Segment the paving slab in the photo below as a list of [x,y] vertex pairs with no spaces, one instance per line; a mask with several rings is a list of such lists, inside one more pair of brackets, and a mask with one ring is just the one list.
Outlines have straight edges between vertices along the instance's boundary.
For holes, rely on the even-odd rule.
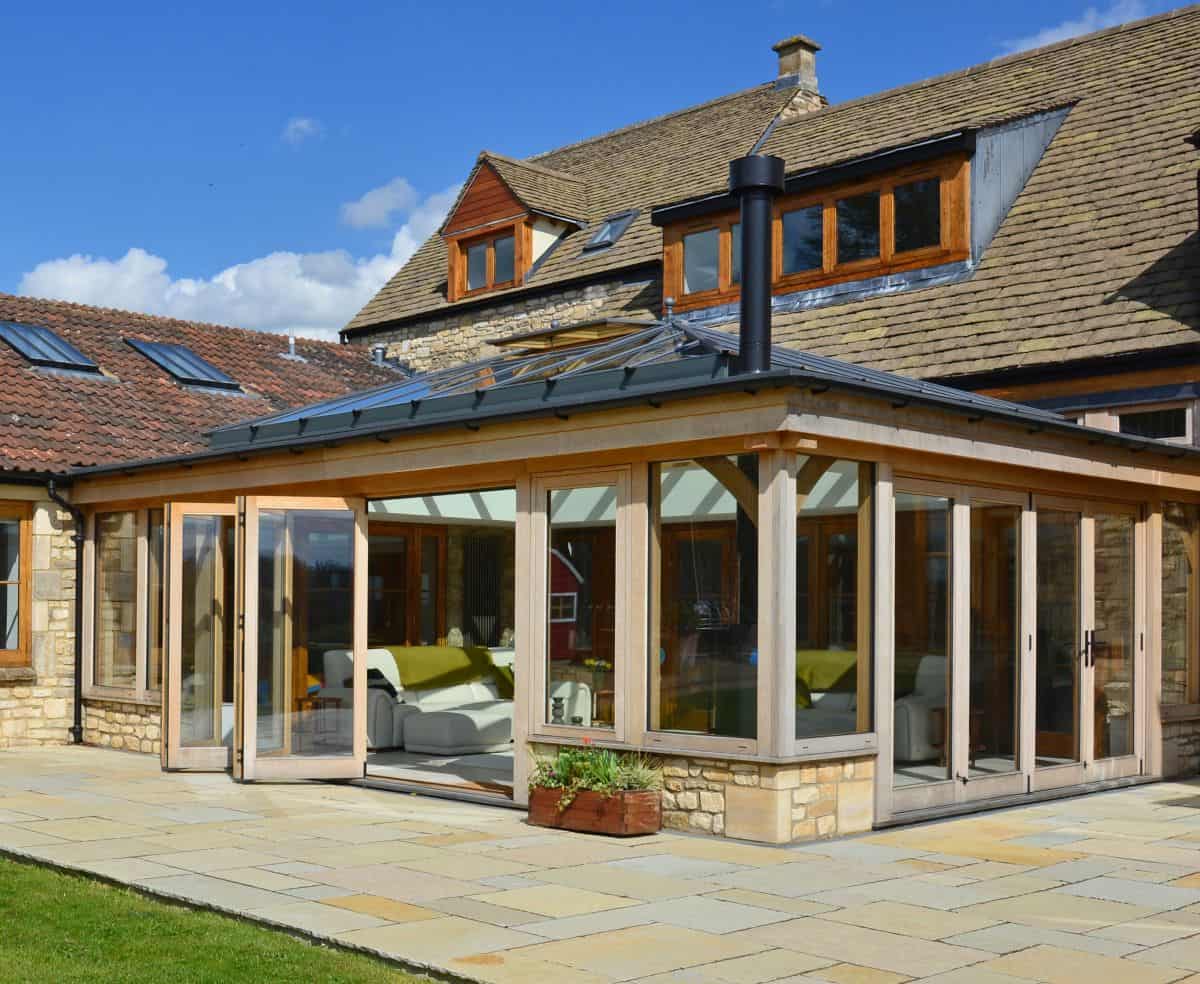
[[1095,933],[1084,934],[1011,923],[1002,923],[994,926],[945,938],[945,942],[1002,955],[1042,944],[1067,949],[1119,957],[1138,951],[1138,945],[1117,939],[1105,938]]
[[1180,909],[1200,902],[1200,890],[1104,876],[1057,888],[1055,892],[1083,897],[1128,903],[1152,910]]
[[1039,945],[983,963],[980,969],[1004,973],[1015,977],[1056,984],[1167,984],[1184,976],[1184,972],[1173,968],[1139,965],[1126,960],[1043,945]]
[[541,885],[534,887],[524,888],[474,895],[475,900],[503,907],[525,911],[548,917],[567,917],[636,905],[633,899],[604,893],[558,885]]

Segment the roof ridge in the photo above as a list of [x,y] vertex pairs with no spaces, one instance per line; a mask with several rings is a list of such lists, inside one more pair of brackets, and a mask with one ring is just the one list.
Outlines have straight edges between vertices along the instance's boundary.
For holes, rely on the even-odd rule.
[[[600,134],[585,138],[532,155],[522,160],[523,163],[530,163],[560,153],[656,124],[671,119],[699,111],[758,92],[774,88],[773,80],[696,104],[618,127]],[[786,90],[788,94],[790,99],[790,90]],[[782,94],[785,90],[778,90]]]
[[[74,310],[99,314],[142,318],[161,323],[172,323],[197,328],[207,328],[276,338],[285,342],[291,337],[289,333],[260,330],[213,322],[198,321],[119,308],[108,307],[33,295],[22,295],[0,292],[0,303],[7,301],[15,301],[20,303],[47,304]],[[341,347],[341,343],[304,337],[302,341],[336,349]]]
[[480,153],[480,157],[527,168],[550,176],[575,182],[582,185],[587,184],[584,179],[576,175],[527,160],[513,157],[485,149]]
[[958,69],[822,107],[796,118],[795,122],[802,122],[831,115],[841,110],[895,97],[902,93],[933,87],[1017,62],[1044,56],[1049,53],[1102,40],[1114,35],[1143,29],[1157,23],[1200,13],[1200,3],[1194,3],[1187,6],[1070,38],[1051,44],[1006,55]]

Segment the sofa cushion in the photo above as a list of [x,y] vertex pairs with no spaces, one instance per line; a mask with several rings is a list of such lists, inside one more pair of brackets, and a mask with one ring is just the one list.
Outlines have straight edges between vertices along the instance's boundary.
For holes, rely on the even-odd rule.
[[492,682],[500,695],[512,697],[507,682],[499,679],[489,650],[485,647],[421,646],[387,646],[387,651],[391,654],[395,669],[406,690],[431,691],[469,683]]
[[404,722],[404,746],[406,751],[441,755],[466,754],[500,749],[512,744],[512,702],[492,700],[448,709],[427,711],[408,716]]

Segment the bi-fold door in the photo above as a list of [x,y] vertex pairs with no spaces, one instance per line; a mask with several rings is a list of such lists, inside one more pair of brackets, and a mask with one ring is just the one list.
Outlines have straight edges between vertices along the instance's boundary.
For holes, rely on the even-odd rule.
[[357,778],[363,775],[366,753],[366,669],[366,525],[364,504],[356,499],[244,497],[234,505],[170,504],[168,542],[166,735],[163,764],[169,768],[231,770],[237,779]]
[[1119,505],[1063,502],[996,490],[897,480],[895,496],[895,617],[891,715],[892,782],[891,813],[898,814],[1138,774],[1142,767],[1143,633],[1144,529],[1137,512]]

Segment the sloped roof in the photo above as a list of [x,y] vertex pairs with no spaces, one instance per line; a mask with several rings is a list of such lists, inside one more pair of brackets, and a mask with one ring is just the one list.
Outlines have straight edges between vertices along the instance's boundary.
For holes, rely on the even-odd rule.
[[[531,158],[526,163],[578,178],[586,185],[590,220],[594,223],[609,215],[634,207],[642,211],[614,247],[588,252],[581,249],[588,237],[588,230],[569,236],[546,257],[524,288],[493,295],[496,303],[504,303],[523,290],[602,274],[661,259],[661,231],[650,224],[649,208],[677,196],[679,189],[725,169],[729,159],[746,154],[791,93],[778,91],[771,83]],[[435,233],[347,326],[351,330],[419,315],[434,314],[452,307],[446,300],[447,259],[444,241]]]
[[[204,432],[232,420],[262,415],[395,380],[395,372],[371,365],[367,349],[298,339],[297,350],[304,362],[282,358],[288,350],[285,336],[68,303],[0,294],[0,320],[45,326],[100,365],[103,375],[36,369],[7,344],[0,343],[0,481],[13,472],[60,473],[76,467],[187,453],[208,447]],[[241,384],[244,394],[183,386],[124,341],[128,338],[182,344]]]
[[[1139,352],[1196,342],[1200,325],[1200,242],[1196,227],[1195,153],[1183,140],[1200,121],[1200,5],[808,113],[774,127],[761,150],[784,157],[789,172],[830,165],[953,130],[986,126],[1070,103],[1074,106],[972,276],[960,282],[776,316],[776,340],[815,352],[920,377],[951,377]],[[540,156],[535,162],[584,177],[593,193],[593,215],[655,206],[726,189],[728,160],[745,153],[790,94],[766,86]],[[495,295],[493,303],[508,304],[514,295],[634,265],[661,262],[661,234],[643,213],[614,249],[582,253],[588,230],[569,236],[519,289]],[[352,331],[444,310],[445,248],[434,236],[349,324]]]
[[582,225],[591,217],[588,203],[587,186],[582,178],[533,163],[514,159],[486,151],[484,157],[514,194],[532,211],[574,220]]

